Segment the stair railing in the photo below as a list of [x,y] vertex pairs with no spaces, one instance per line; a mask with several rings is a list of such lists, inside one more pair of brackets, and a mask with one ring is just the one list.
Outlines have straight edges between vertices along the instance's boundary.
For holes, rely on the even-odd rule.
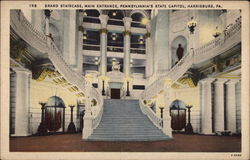
[[[96,116],[91,118],[91,122],[89,126],[91,130],[95,129],[98,125],[100,122],[102,116],[103,110],[103,98],[99,90],[98,90],[91,85],[88,85],[88,84],[85,78],[83,77],[78,73],[71,69],[71,68],[65,61],[62,56],[62,54],[53,41],[48,37],[42,33],[36,30],[25,17],[21,11],[22,10],[11,10],[10,19],[11,23],[11,26],[17,34],[29,44],[31,45],[39,51],[46,54],[47,53],[49,58],[55,67],[64,78],[73,85],[77,88],[78,92],[79,92],[85,95],[85,97],[90,97],[91,99],[95,99],[97,102],[97,106],[98,110]],[[92,107],[89,105],[85,106],[88,107]],[[90,132],[88,136],[92,134]]]
[[152,121],[154,125],[160,129],[162,129],[163,125],[162,124],[163,120],[157,116],[153,110],[148,106],[145,105],[142,99],[140,99],[139,102],[140,108],[143,113],[148,116],[148,118]]

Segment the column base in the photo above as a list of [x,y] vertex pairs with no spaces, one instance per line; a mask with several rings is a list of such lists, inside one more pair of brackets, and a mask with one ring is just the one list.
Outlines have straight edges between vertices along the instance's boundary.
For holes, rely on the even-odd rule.
[[29,133],[22,133],[20,134],[11,134],[12,137],[24,137],[32,135]]

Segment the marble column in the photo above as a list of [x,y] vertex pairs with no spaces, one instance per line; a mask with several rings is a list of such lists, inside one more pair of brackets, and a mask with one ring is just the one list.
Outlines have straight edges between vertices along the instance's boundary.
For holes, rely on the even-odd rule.
[[32,25],[39,31],[42,32],[42,20],[43,22],[42,14],[42,10],[32,10],[31,21]]
[[226,83],[227,90],[226,99],[226,122],[227,130],[231,131],[232,133],[236,133],[236,83],[240,82],[238,81],[240,80],[231,80]]
[[68,45],[69,49],[68,56],[68,61],[67,59],[68,64],[72,66],[72,67],[76,67],[77,62],[76,61],[77,54],[76,45],[76,10],[69,10],[69,26],[68,26],[69,28],[68,33],[69,31],[68,38]]
[[215,80],[211,78],[208,78],[201,81],[201,83],[200,88],[201,86],[201,133],[204,134],[212,134],[212,96],[211,83]]
[[225,106],[224,97],[224,84],[226,81],[226,79],[217,79],[214,84],[215,84],[214,102],[214,126],[215,132],[221,132],[225,130],[224,125],[225,124],[224,117],[224,104]]
[[108,16],[106,15],[100,15],[99,18],[101,23],[100,36],[100,51],[101,55],[100,66],[101,66],[100,68],[101,76],[105,76],[107,71],[107,35],[108,31],[107,30],[107,26]]
[[144,36],[146,48],[146,58],[147,56],[146,63],[146,77],[150,77],[153,73],[154,67],[153,69],[154,65],[153,63],[154,56],[153,58],[154,54],[153,55],[152,41],[150,31],[151,31],[150,24],[147,24],[146,29],[147,29],[147,33]]
[[78,73],[83,74],[83,56],[82,51],[83,53],[83,30],[81,30],[83,21],[83,12],[78,12],[78,48],[77,52],[78,50],[77,61],[77,69]]
[[30,98],[30,84],[31,72],[27,70],[23,69],[15,69],[16,75],[16,93],[15,97],[16,97],[15,116],[15,134],[12,136],[28,136],[29,134],[29,118]]
[[131,25],[132,19],[130,17],[127,17],[123,18],[123,20],[125,29],[124,34],[124,71],[125,77],[130,77],[130,46],[131,30]]

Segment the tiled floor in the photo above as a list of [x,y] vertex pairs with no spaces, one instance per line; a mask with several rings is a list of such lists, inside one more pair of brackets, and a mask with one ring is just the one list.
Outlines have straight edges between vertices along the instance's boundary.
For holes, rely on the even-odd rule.
[[90,142],[81,140],[81,134],[64,134],[62,135],[40,136],[36,136],[13,138],[10,139],[10,151],[24,151],[31,152],[35,151],[48,152],[61,152],[65,151],[82,152],[143,152],[237,152],[241,151],[241,136],[212,136],[196,135],[174,134],[174,139],[167,141],[141,142]]

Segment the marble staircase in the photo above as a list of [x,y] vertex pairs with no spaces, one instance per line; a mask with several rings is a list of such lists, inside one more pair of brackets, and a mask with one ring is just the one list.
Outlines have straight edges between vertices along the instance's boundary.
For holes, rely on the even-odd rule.
[[92,135],[88,139],[88,141],[148,141],[163,140],[167,140],[172,139],[167,136],[150,121],[147,116],[142,113],[140,109],[138,100],[123,100],[105,99],[104,102],[104,109],[102,118],[100,123],[98,127],[94,130]]

